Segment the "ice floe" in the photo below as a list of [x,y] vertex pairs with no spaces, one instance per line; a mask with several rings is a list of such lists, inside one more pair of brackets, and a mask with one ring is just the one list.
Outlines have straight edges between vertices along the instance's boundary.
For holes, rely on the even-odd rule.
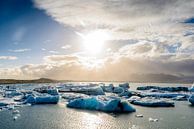
[[149,122],[158,122],[160,120],[153,118],[150,117],[149,120]]
[[187,87],[180,87],[182,86],[176,87],[166,87],[152,86],[144,86],[140,87],[137,87],[137,90],[150,90],[154,89],[159,91],[163,91],[176,92],[185,91],[185,92],[189,91],[189,88]]
[[143,99],[139,99],[131,101],[130,103],[132,104],[148,107],[174,107],[175,106],[174,102],[168,100],[162,99],[148,98],[141,98]]

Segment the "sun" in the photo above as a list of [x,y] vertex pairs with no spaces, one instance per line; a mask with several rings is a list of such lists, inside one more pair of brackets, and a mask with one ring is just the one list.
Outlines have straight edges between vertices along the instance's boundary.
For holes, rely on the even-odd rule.
[[105,42],[110,39],[110,35],[105,31],[101,30],[97,30],[92,32],[91,32],[85,35],[82,35],[83,40],[83,44],[86,50],[90,52],[91,53],[96,54],[101,52],[99,51],[101,51],[103,47]]

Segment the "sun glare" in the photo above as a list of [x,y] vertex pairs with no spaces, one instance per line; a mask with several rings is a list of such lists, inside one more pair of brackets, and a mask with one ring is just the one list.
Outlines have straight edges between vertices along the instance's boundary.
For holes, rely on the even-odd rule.
[[85,49],[91,53],[97,54],[98,53],[102,50],[103,47],[105,42],[108,40],[109,40],[110,37],[108,33],[104,31],[99,30],[95,31],[94,31],[87,34],[81,37],[83,37],[83,42]]

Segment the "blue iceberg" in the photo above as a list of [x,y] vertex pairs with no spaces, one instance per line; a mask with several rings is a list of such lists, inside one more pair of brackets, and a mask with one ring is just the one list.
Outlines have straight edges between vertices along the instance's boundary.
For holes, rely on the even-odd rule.
[[194,94],[193,94],[188,98],[190,99],[188,99],[191,104],[194,105]]
[[57,104],[59,101],[59,97],[60,99],[59,95],[55,95],[55,96],[47,94],[42,95],[38,95],[32,94],[33,95],[29,95],[25,98],[27,98],[24,103],[37,104]]
[[82,109],[96,110],[100,111],[109,112],[133,112],[135,111],[135,107],[134,109],[127,101],[122,101],[121,99],[117,98],[106,97],[102,97],[98,96],[99,97],[91,97],[75,99],[71,101],[67,104],[67,107]]

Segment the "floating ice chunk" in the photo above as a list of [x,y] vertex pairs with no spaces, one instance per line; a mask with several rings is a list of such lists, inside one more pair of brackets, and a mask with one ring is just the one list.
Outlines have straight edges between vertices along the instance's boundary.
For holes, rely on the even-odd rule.
[[14,89],[15,90],[6,90],[4,93],[4,97],[13,98],[11,97],[23,95],[22,93]]
[[20,113],[19,110],[15,110],[11,113],[14,114],[19,114]]
[[189,89],[190,92],[194,92],[194,83]]
[[18,116],[14,116],[13,119],[14,121],[18,119]]
[[81,93],[89,95],[105,95],[105,94],[103,90],[100,86],[95,86],[97,87],[90,87],[78,88],[71,90],[76,92],[78,93]]
[[85,94],[90,95],[105,95],[104,91],[103,90],[100,86],[90,86],[92,87],[88,86],[69,86],[62,88],[58,91],[61,92],[72,92]]
[[137,116],[135,117],[141,118],[144,116],[142,114],[138,114],[134,116]]
[[9,104],[5,102],[0,102],[0,106],[7,106]]
[[51,95],[59,95],[58,91],[59,90],[55,88],[50,86],[46,87],[47,86],[42,86],[44,87],[36,88],[33,90],[40,93],[47,93]]
[[140,100],[135,100],[130,102],[133,104],[142,106],[151,107],[174,107],[174,105],[175,107],[174,102],[172,102],[162,99],[147,98],[143,98]]
[[152,118],[150,116],[149,121],[150,122],[158,122],[160,120]]
[[57,95],[53,96],[51,95],[37,96],[33,96],[32,95],[28,96],[28,97],[25,102],[25,103],[36,104],[57,104],[59,101],[59,96]]
[[65,93],[60,96],[64,99],[70,100],[69,101],[74,99],[83,98],[89,97],[89,96],[85,94],[75,93]]
[[188,98],[190,99],[188,99],[191,104],[194,105],[194,94],[193,94]]
[[119,87],[121,87],[125,89],[129,89],[130,87],[129,88],[129,83],[122,83],[124,84],[119,84]]
[[77,99],[70,101],[67,105],[67,107],[78,108],[82,109],[97,110],[107,112],[134,112],[135,110],[127,101],[123,101],[118,98],[99,97],[90,97],[86,98],[83,98]]
[[15,104],[15,103],[12,99],[8,98],[3,98],[1,99],[0,100],[0,106],[5,106],[13,104]]
[[141,97],[137,96],[131,96],[128,100],[129,102],[134,101],[141,100]]
[[184,91],[186,92],[189,91],[188,87],[179,87],[181,86],[177,87],[166,87],[152,86],[143,86],[141,87],[137,87],[137,90],[148,90],[155,89],[161,91],[177,92]]
[[113,89],[113,93],[123,93],[125,91],[124,88],[120,87],[114,87]]
[[131,97],[133,95],[131,91],[127,90],[119,94],[120,97],[124,96],[127,97]]
[[144,97],[149,97],[164,98],[170,98],[175,99],[180,96],[182,96],[182,99],[188,100],[186,99],[189,98],[189,94],[183,93],[162,93],[154,92],[156,93],[151,93],[145,92],[147,93],[141,93],[141,96]]
[[114,86],[113,84],[109,84],[109,86],[101,86],[101,88],[102,88],[104,92],[113,92]]

